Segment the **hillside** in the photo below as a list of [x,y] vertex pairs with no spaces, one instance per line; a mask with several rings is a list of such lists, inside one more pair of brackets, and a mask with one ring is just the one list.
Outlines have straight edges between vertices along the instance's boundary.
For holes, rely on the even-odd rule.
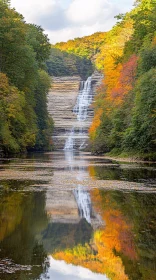
[[105,41],[106,33],[104,32],[99,32],[90,36],[86,36],[82,38],[77,38],[73,40],[69,40],[68,42],[61,42],[51,46],[51,51],[50,56],[47,62],[48,73],[52,76],[67,76],[78,75],[82,77],[85,81],[89,75],[90,76],[94,71],[96,67],[96,57],[101,50],[99,49],[104,45]]
[[81,38],[75,38],[74,40],[70,40],[67,42],[56,43],[55,47],[63,51],[65,51],[69,53],[73,53],[78,56],[80,57],[84,57],[93,61],[94,61],[96,56],[99,52],[101,47],[105,42],[106,34],[106,32],[97,32],[92,35],[83,37]]
[[149,0],[139,0],[135,3],[135,7],[131,12],[117,16],[118,22],[109,32],[105,33],[101,32],[82,38],[78,38],[54,45],[59,51],[90,60],[96,69],[100,70],[104,75],[104,79],[102,84],[98,91],[94,105],[94,119],[90,129],[90,135],[92,151],[96,153],[100,153],[113,152],[113,154],[130,154],[149,159],[155,158],[153,151],[156,149],[156,116],[155,112],[156,108],[156,78],[155,74],[156,68],[156,9],[155,1]]
[[48,149],[53,126],[52,119],[49,117],[47,109],[47,94],[51,84],[50,76],[45,72],[45,62],[49,56],[50,47],[49,40],[40,26],[25,23],[23,16],[10,7],[10,1],[0,1],[0,76],[0,150],[4,154],[24,152],[30,150],[41,150]]
[[88,76],[89,76],[93,73],[94,69],[93,62],[92,64],[91,60],[85,57],[80,57],[72,53],[71,54],[65,51],[60,50],[54,46],[51,46],[50,56],[46,63],[49,75],[52,76],[58,77],[69,76],[78,75],[82,77],[82,79],[86,80]]
[[[90,130],[90,134],[92,146],[92,150],[99,153],[104,152],[111,152],[114,154],[128,154],[149,159],[155,159],[154,153],[156,146],[156,32],[156,6],[154,1],[146,0],[141,0],[136,2],[136,7],[129,14],[119,17],[120,21],[111,31],[107,33],[107,43],[101,51],[97,60],[97,64],[101,65],[104,70],[105,77],[102,84],[95,102],[95,116]],[[104,59],[101,61],[101,56]]]

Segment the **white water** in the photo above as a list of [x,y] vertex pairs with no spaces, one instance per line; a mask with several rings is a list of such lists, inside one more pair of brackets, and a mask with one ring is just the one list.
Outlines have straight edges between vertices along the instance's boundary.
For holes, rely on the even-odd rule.
[[87,222],[91,224],[91,201],[89,193],[85,190],[84,189],[80,184],[77,189],[74,190],[75,197],[78,205],[80,216],[81,218],[85,218]]
[[93,78],[89,77],[84,84],[83,81],[81,84],[79,93],[76,104],[73,111],[77,116],[77,120],[80,121],[85,121],[87,118],[88,108],[89,106],[92,102],[92,96],[91,83],[92,79]]
[[[90,195],[89,193],[83,185],[82,185],[85,178],[85,173],[86,175],[85,168],[81,166],[83,161],[82,159],[80,166],[78,166],[76,165],[78,167],[78,171],[77,172],[76,177],[79,182],[79,184],[78,184],[73,192],[74,192],[75,200],[76,200],[79,212],[81,218],[85,218],[87,222],[91,224],[91,219],[92,209]],[[66,150],[65,153],[65,158],[69,165],[68,167],[70,171],[73,171],[75,167],[76,162],[76,159],[77,153],[74,152],[74,150]],[[85,165],[85,160],[84,163]]]
[[73,150],[74,148],[74,128],[71,129],[73,130],[71,130],[69,135],[66,141],[64,149],[66,151]]
[[[81,82],[79,92],[76,103],[73,110],[77,117],[77,127],[79,127],[79,133],[76,135],[74,126],[73,128],[72,128],[66,141],[65,144],[64,151],[65,149],[65,157],[68,161],[70,165],[70,170],[73,170],[74,148],[76,136],[80,139],[80,144],[79,149],[83,149],[84,148],[86,144],[84,138],[83,139],[84,134],[83,127],[84,123],[87,119],[88,113],[88,109],[90,105],[92,102],[92,91],[91,84],[92,80],[90,76],[86,82]],[[81,218],[85,218],[87,222],[91,224],[91,201],[89,193],[87,192],[81,184],[81,181],[83,181],[83,172],[80,168],[78,174],[77,178],[80,182],[80,183],[74,191],[75,198],[77,203],[80,215]]]
[[[92,79],[90,76],[86,81],[86,82],[81,81],[79,93],[77,99],[76,105],[74,107],[73,112],[76,114],[77,118],[77,127],[79,127],[79,135],[77,136],[80,140],[80,144],[79,149],[83,149],[85,146],[85,140],[82,138],[85,136],[83,132],[83,121],[84,123],[87,119],[88,115],[88,109],[92,102],[92,89],[91,85]],[[70,150],[74,150],[75,142],[76,137],[75,128],[73,127],[70,132],[67,139],[66,140],[64,148],[65,151]]]

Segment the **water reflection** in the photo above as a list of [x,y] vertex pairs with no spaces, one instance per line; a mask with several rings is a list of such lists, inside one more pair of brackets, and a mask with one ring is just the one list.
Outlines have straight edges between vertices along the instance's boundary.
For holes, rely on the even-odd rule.
[[[84,279],[93,280],[108,280],[108,278],[106,276],[91,272],[90,270],[79,266],[74,266],[70,264],[67,264],[63,261],[57,261],[51,257],[50,258],[50,268],[48,273],[48,277],[51,279],[64,280],[80,280]],[[41,276],[41,279],[43,280],[48,279],[43,276]]]
[[[47,255],[42,245],[38,242],[36,237],[45,227],[48,223],[47,216],[45,212],[45,193],[31,193],[26,196],[20,193],[12,193],[8,192],[3,194],[3,197],[0,203],[0,222],[1,220],[0,229],[0,279],[15,279],[39,279],[41,273],[46,273],[48,266]],[[3,271],[4,265],[5,263],[5,271]]]
[[[81,218],[85,218],[88,223],[91,224],[91,219],[92,211],[90,195],[88,191],[86,190],[82,184],[84,178],[85,170],[83,167],[79,166],[78,165],[77,181],[78,179],[79,183],[77,187],[75,188],[73,192],[78,206],[79,214]],[[76,156],[76,152],[73,150],[65,150],[65,158],[66,160],[69,164],[70,170],[73,170],[74,157]],[[82,162],[81,163],[82,165]]]
[[91,201],[89,193],[85,190],[84,190],[83,186],[79,185],[77,189],[74,190],[75,197],[78,205],[80,216],[81,218],[85,218],[88,223],[91,224]]
[[[73,153],[66,154],[52,154],[33,156],[29,158],[11,161],[7,164],[3,165],[0,174],[7,170],[7,174],[18,173],[20,180],[7,178],[0,181],[0,280],[30,280],[60,279],[95,279],[100,280],[104,279],[119,280],[154,280],[156,273],[156,193],[150,193],[148,184],[154,186],[154,175],[152,166],[120,164],[108,161],[102,163],[102,159],[92,158],[85,154],[79,158],[79,154]],[[146,181],[147,187],[142,186],[142,192],[134,191],[129,192],[125,191],[108,190],[97,187],[91,188],[89,184],[84,186],[87,177],[93,185],[99,182],[118,180],[122,184],[124,180],[137,181]],[[67,176],[69,181],[60,188],[61,176]],[[40,169],[39,178],[43,178],[44,186],[35,173]],[[22,179],[23,169],[27,174],[27,180]],[[35,187],[35,183],[41,186],[40,189]],[[46,181],[46,177],[50,178],[49,171],[51,176],[50,181]],[[76,179],[77,184],[72,182]],[[33,179],[32,174],[35,174]]]
[[122,163],[124,164],[109,166],[111,165],[103,166],[90,166],[89,169],[90,175],[97,178],[101,180],[118,180],[122,181],[139,182],[147,182],[148,184],[152,184],[156,185],[156,180],[155,182],[156,176],[156,168],[151,166],[151,167],[145,164],[145,165],[134,164],[130,164]]
[[62,251],[56,253],[54,258],[63,259],[67,262],[72,263],[76,265],[80,264],[85,267],[90,267],[94,271],[105,274],[111,279],[135,279],[133,280],[142,279],[155,279],[156,271],[156,235],[155,237],[156,225],[155,221],[156,213],[155,206],[156,198],[153,194],[149,194],[131,193],[131,194],[113,191],[110,192],[95,190],[91,192],[91,196],[94,206],[100,213],[106,225],[105,227],[95,230],[92,237],[92,241],[84,246],[76,246],[75,248]]

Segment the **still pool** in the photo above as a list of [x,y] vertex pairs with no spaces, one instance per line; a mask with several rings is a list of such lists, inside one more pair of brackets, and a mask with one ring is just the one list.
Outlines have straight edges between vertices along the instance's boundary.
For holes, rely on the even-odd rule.
[[31,154],[22,158],[3,159],[0,163],[0,280],[47,280],[78,280],[82,279],[109,280],[156,280],[156,165],[148,163],[124,163],[108,160],[101,157],[92,156],[88,153],[61,152],[38,154]]

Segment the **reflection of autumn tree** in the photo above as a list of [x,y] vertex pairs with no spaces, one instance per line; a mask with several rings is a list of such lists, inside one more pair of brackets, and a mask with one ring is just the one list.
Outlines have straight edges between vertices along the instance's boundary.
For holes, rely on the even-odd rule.
[[[105,235],[108,232],[109,240],[113,237],[110,244],[106,243],[111,247],[114,242],[115,248],[115,255],[120,257],[121,260],[125,269],[125,273],[129,276],[129,279],[137,280],[138,279],[148,279],[155,280],[155,271],[156,257],[155,250],[156,246],[155,229],[155,220],[156,212],[155,208],[156,198],[151,194],[141,193],[124,193],[116,191],[111,192],[109,191],[100,191],[96,190],[92,195],[92,199],[93,199],[97,209],[102,212],[101,214],[105,220],[106,224]],[[109,236],[109,229],[111,230]],[[106,235],[103,237],[106,238]],[[107,224],[109,225],[107,228]],[[115,238],[117,235],[117,239]],[[117,242],[119,239],[119,243]],[[101,209],[100,204],[102,207]]]
[[95,231],[93,238],[90,243],[83,246],[79,245],[73,249],[66,250],[55,254],[54,257],[58,259],[64,259],[66,262],[84,266],[85,267],[90,269],[95,272],[106,274],[110,279],[114,279],[123,280],[129,279],[125,273],[125,269],[123,265],[122,260],[119,256],[119,252],[126,256],[132,260],[136,260],[137,256],[136,255],[132,233],[132,227],[129,221],[125,217],[120,210],[116,208],[114,204],[111,204],[111,198],[108,192],[103,201],[103,197],[101,197],[100,191],[96,189],[91,194],[93,203],[95,208],[101,215],[106,225],[105,228]]
[[[90,269],[95,272],[106,274],[111,279],[129,279],[136,280],[140,279],[145,280],[149,279],[154,280],[155,278],[155,271],[156,257],[155,250],[156,246],[155,231],[155,198],[152,194],[128,193],[124,193],[117,191],[101,191],[97,189],[91,192],[92,201],[97,212],[100,212],[105,224],[105,227],[97,230],[94,234],[92,239],[89,244],[76,246],[74,249],[70,249],[56,253],[54,257],[58,259],[62,259],[69,263],[72,263],[76,265],[80,265]],[[95,170],[91,170],[93,177]]]
[[[121,251],[124,255],[126,255],[131,259],[136,259],[136,255],[133,238],[132,233],[132,226],[130,222],[117,207],[116,203],[111,199],[111,193],[105,193],[105,197],[101,197],[99,190],[95,190],[92,194],[92,198],[95,203],[99,209],[97,210],[101,212],[102,217],[106,224],[106,227],[102,235],[103,243],[106,244],[109,249],[113,252],[113,250],[117,251]],[[100,209],[102,205],[103,209]]]
[[[40,235],[44,228],[46,228],[48,220],[47,216],[45,212],[45,193],[31,193],[17,192],[4,191],[3,196],[0,203],[0,245],[1,249],[0,252],[0,260],[6,258],[11,259],[14,263],[24,265],[31,265],[32,267],[31,271],[23,271],[15,273],[14,276],[11,273],[10,276],[3,275],[3,279],[9,279],[7,280],[17,279],[21,280],[34,279],[39,279],[41,274],[47,271],[48,262],[46,253],[42,245],[39,241]],[[16,182],[16,188],[22,188],[28,186],[28,182]],[[10,182],[5,184],[5,188],[14,188],[15,182]],[[1,280],[1,274],[0,277]]]
[[[6,237],[10,235],[20,223],[21,221],[23,212],[21,208],[21,204],[23,201],[22,195],[18,193],[14,193],[9,196],[5,197],[5,204],[3,200],[2,200],[0,204],[0,241],[1,241]],[[16,203],[16,208],[15,206]]]

